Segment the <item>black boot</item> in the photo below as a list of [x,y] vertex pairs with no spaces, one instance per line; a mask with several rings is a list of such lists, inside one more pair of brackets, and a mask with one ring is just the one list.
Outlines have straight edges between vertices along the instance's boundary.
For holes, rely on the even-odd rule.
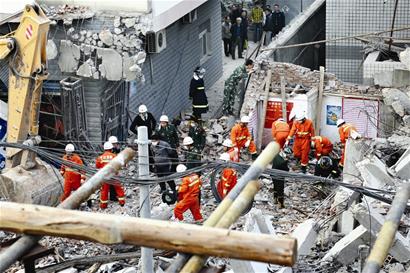
[[258,155],[257,153],[253,154],[252,155],[252,161],[255,161],[257,159]]
[[306,174],[307,167],[305,166],[301,166],[301,170],[303,174]]

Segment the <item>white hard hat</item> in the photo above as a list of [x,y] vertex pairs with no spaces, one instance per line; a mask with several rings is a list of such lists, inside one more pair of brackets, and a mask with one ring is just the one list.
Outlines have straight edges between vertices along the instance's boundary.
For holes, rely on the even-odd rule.
[[143,113],[147,112],[147,108],[146,105],[143,104],[139,106],[139,113]]
[[289,115],[289,120],[293,120],[291,119],[295,118],[296,114],[297,111],[295,107],[294,106],[291,110],[290,114]]
[[279,118],[276,120],[280,121],[284,121],[284,119],[283,118]]
[[242,116],[240,121],[243,123],[249,123],[250,119],[249,116]]
[[342,119],[338,119],[336,123],[337,127],[338,127],[345,123],[346,122]]
[[160,122],[169,122],[169,119],[167,115],[162,115],[160,118]]
[[230,155],[227,153],[223,153],[221,154],[219,159],[225,161],[230,161]]
[[111,136],[108,138],[108,142],[112,143],[113,144],[119,143],[118,142],[118,140],[116,136]]
[[233,143],[232,143],[231,139],[225,139],[222,144],[224,146],[229,148],[233,147]]
[[109,150],[113,149],[113,146],[111,142],[108,141],[104,143],[104,150]]
[[192,138],[188,136],[189,137],[185,137],[183,140],[183,145],[185,146],[193,144],[194,142]]
[[306,118],[306,115],[304,111],[298,111],[300,112],[296,113],[295,118],[297,121],[300,121]]
[[75,149],[73,144],[70,143],[66,145],[65,150],[67,152],[74,152]]
[[176,171],[179,173],[184,172],[188,169],[187,168],[184,164],[179,164],[178,166],[177,164]]

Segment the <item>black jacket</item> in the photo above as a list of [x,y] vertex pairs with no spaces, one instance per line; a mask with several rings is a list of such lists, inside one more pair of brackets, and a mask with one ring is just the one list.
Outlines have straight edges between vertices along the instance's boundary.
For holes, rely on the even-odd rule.
[[232,24],[236,22],[236,18],[241,17],[242,10],[241,9],[237,9],[235,10],[230,12],[229,14],[230,20]]
[[272,16],[272,24],[273,30],[279,32],[285,25],[285,16],[283,12],[273,12],[271,16]]
[[241,24],[242,38],[247,40],[248,38],[248,24],[249,26],[248,20],[245,16],[245,18],[241,17],[242,19]]
[[154,130],[155,130],[156,125],[156,121],[152,114],[148,112],[147,113],[147,119],[144,120],[141,116],[140,114],[135,117],[130,127],[130,130],[135,134],[137,134],[138,133],[137,128],[140,126],[146,126],[148,129],[148,138],[150,139]]
[[239,37],[239,38],[243,39],[244,35],[245,37],[244,31],[241,23],[239,26],[237,23],[233,23],[235,24],[232,24],[231,29],[232,38],[233,40]]
[[199,78],[197,80],[193,77],[191,80],[190,84],[189,97],[192,98],[192,102],[193,108],[204,108],[208,107],[208,102],[207,97],[205,92],[204,81],[203,79]]
[[265,22],[264,26],[263,27],[264,31],[273,31],[273,18],[272,13],[268,15],[266,15]]

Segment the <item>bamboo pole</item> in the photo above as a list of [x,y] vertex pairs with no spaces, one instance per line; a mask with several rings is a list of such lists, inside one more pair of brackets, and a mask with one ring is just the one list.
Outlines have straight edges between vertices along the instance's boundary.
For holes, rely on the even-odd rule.
[[[78,189],[74,192],[58,206],[58,208],[67,209],[75,209],[79,207],[81,203],[87,200],[89,196],[97,190],[105,180],[108,180],[129,161],[135,156],[135,151],[130,148],[126,148],[104,167],[88,180]],[[4,271],[27,252],[29,250],[36,245],[36,243],[42,238],[39,236],[23,236],[12,245],[4,251],[0,253],[0,272]]]
[[[242,212],[250,205],[254,197],[259,190],[261,186],[259,181],[254,180],[249,183],[235,200],[227,213],[220,220],[215,227],[220,228],[228,228],[240,217]],[[181,271],[181,273],[194,273],[199,272],[205,263],[207,258],[208,257],[201,257],[203,256],[193,255],[185,265]],[[288,253],[282,253],[286,256],[281,257],[277,257],[279,261],[283,257],[282,263],[287,263],[293,265],[296,259],[297,253],[297,243],[294,244],[295,249],[291,250],[292,254]]]
[[[215,210],[204,223],[203,226],[211,227],[215,226],[228,210],[233,202],[248,183],[253,180],[257,179],[266,168],[280,150],[279,144],[272,141],[265,148],[241,178],[240,178],[235,186],[222,201]],[[182,265],[186,263],[190,257],[189,255],[182,254],[168,267],[165,273],[173,273],[178,272]]]
[[257,141],[258,151],[260,151],[262,146],[263,136],[264,127],[266,116],[267,107],[269,99],[269,94],[271,83],[272,72],[269,68],[267,75],[265,79],[265,87],[263,99],[263,104],[261,116],[259,121],[258,128]]
[[386,220],[383,225],[374,244],[365,266],[362,272],[365,273],[374,273],[379,272],[383,264],[394,241],[395,235],[397,231],[402,215],[406,209],[407,203],[410,198],[410,184],[407,183],[398,188],[390,209],[386,217]]
[[282,75],[280,78],[280,87],[281,91],[282,109],[282,118],[283,118],[286,123],[287,121],[287,113],[286,108],[287,110],[286,99],[286,86],[285,77]]
[[289,266],[293,256],[293,252],[296,246],[295,239],[275,237],[263,234],[248,233],[239,231],[231,231],[224,229],[142,218],[69,210],[29,204],[18,204],[10,202],[0,202],[0,210],[8,213],[0,213],[0,229],[30,234],[54,236],[93,241],[105,244],[114,244],[121,243],[137,245],[154,248],[179,251],[202,255],[208,255],[273,263]]

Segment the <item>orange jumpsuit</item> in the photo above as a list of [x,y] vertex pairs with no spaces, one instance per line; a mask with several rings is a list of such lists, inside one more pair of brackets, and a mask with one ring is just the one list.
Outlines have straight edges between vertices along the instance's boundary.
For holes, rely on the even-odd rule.
[[311,120],[305,119],[306,120],[302,123],[295,121],[293,124],[288,137],[288,140],[292,139],[293,136],[295,136],[295,139],[293,147],[293,152],[295,157],[301,159],[301,166],[307,166],[309,161],[309,154],[311,146],[311,139],[315,134],[313,125]]
[[178,201],[174,209],[174,214],[176,219],[183,220],[183,213],[189,209],[193,216],[196,221],[203,219],[200,210],[200,199],[199,201],[200,190],[202,183],[201,178],[195,173],[183,178],[182,183],[179,187],[178,192]]
[[345,144],[347,140],[350,136],[353,130],[357,132],[357,129],[351,124],[346,123],[341,126],[340,126],[338,130],[339,132],[340,140],[344,147],[343,148],[341,158],[339,164],[340,166],[344,166],[344,160],[345,148],[346,150]]
[[314,139],[315,155],[318,160],[321,156],[326,156],[330,154],[331,153],[333,149],[333,145],[331,141],[326,137],[322,136],[318,136]]
[[239,124],[237,124],[232,128],[231,133],[231,140],[235,147],[238,147],[240,150],[245,147],[245,143],[249,140],[250,140],[250,144],[248,148],[250,153],[252,154],[256,154],[257,150],[256,151],[256,146],[252,139],[252,137],[247,126],[243,127]]
[[224,198],[233,188],[236,185],[237,181],[237,174],[235,170],[231,168],[225,168],[222,172],[221,179],[218,184],[217,186],[217,190],[221,198]]
[[[96,164],[96,168],[99,169],[103,168],[106,164],[108,164],[116,155],[113,153],[109,151],[105,151],[103,154],[98,157],[97,156]],[[107,207],[110,184],[106,183],[103,183],[101,188],[100,197],[100,208],[104,209]],[[125,204],[125,196],[124,191],[121,185],[118,181],[112,181],[116,183],[113,184],[120,206]]]
[[283,121],[277,120],[272,123],[272,134],[273,140],[277,142],[279,144],[281,149],[282,149],[284,145],[289,134],[290,129],[289,125],[285,122]]
[[[85,179],[85,176],[76,171],[72,168],[68,166],[62,165],[60,171],[60,172],[64,178],[64,191],[61,197],[61,201],[63,201],[70,196],[71,192],[77,189],[81,186],[81,179]],[[68,155],[64,155],[63,160],[68,161],[69,161],[78,165],[83,165],[83,163],[80,157],[76,154],[73,154],[69,156]]]
[[230,160],[233,162],[239,162],[240,160],[240,156],[239,149],[237,147],[233,147],[231,148],[227,151],[230,156]]

